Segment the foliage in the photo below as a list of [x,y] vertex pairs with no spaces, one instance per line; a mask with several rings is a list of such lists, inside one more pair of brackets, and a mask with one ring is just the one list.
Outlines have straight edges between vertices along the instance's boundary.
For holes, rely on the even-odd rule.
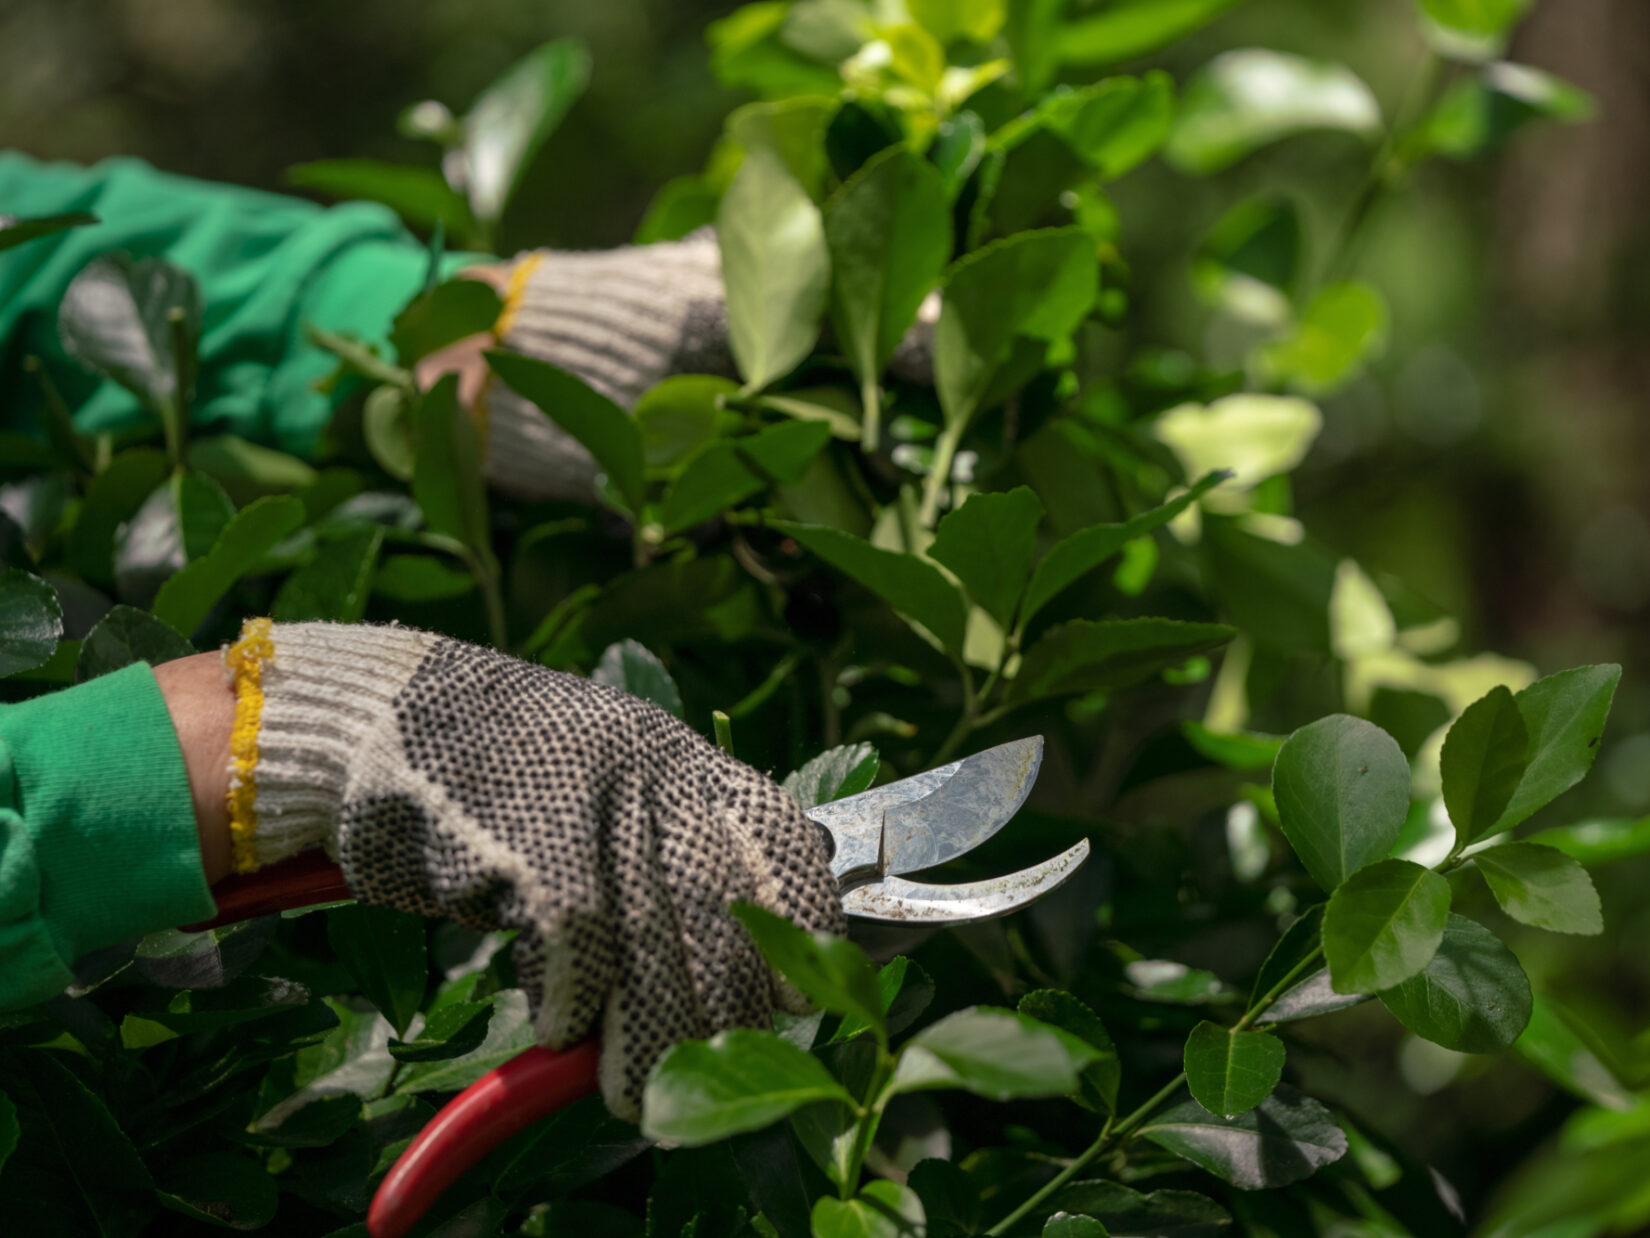
[[[824,1013],[676,1046],[651,1076],[640,1132],[586,1101],[506,1143],[444,1200],[430,1232],[893,1235],[1317,1232],[1437,1233],[1450,1203],[1418,1160],[1365,1134],[1357,1115],[1302,1093],[1303,1021],[1336,1017],[1472,1055],[1507,1050],[1592,1106],[1495,1214],[1514,1233],[1587,1147],[1609,1156],[1573,1193],[1611,1225],[1643,1223],[1607,1191],[1644,1152],[1632,1094],[1583,1022],[1533,986],[1499,926],[1591,935],[1603,926],[1587,864],[1650,848],[1639,826],[1508,837],[1588,773],[1620,668],[1587,666],[1545,677],[1420,643],[1445,617],[1316,540],[1294,516],[1290,480],[1325,421],[1316,403],[1376,359],[1388,329],[1385,299],[1349,268],[1368,209],[1425,159],[1477,156],[1532,119],[1584,116],[1578,91],[1495,56],[1521,4],[1421,4],[1426,38],[1463,65],[1411,115],[1391,117],[1349,68],[1267,48],[1227,48],[1179,85],[1163,70],[1098,76],[1206,26],[1231,0],[1127,0],[1114,4],[797,0],[746,5],[708,32],[718,76],[759,98],[735,111],[704,172],[660,189],[643,240],[718,225],[737,375],[667,378],[630,414],[555,367],[498,351],[491,371],[588,448],[602,470],[601,510],[515,503],[486,491],[479,438],[449,379],[421,391],[411,373],[420,357],[491,322],[497,300],[464,280],[422,290],[383,345],[312,332],[337,358],[338,417],[315,464],[188,426],[200,297],[183,269],[111,256],[84,271],[61,311],[66,350],[139,397],[155,433],[86,435],[54,408],[45,441],[6,456],[8,518],[0,519],[0,689],[12,700],[219,642],[245,613],[428,625],[638,693],[707,730],[713,709],[738,722],[739,750],[811,806],[1010,735],[1043,731],[1053,752],[1039,802],[980,864],[999,872],[1088,835],[1107,861],[1014,921],[931,938],[851,943],[741,909],[768,960]],[[351,904],[201,933],[171,931],[90,956],[64,996],[0,1019],[0,1181],[25,1232],[355,1231],[374,1185],[441,1098],[531,1043],[506,938]],[[1369,186],[1332,251],[1310,256],[1296,203],[1270,192],[1236,202],[1184,255],[1215,320],[1250,332],[1236,366],[1166,358],[1143,341],[1113,182],[1160,153],[1172,174],[1200,179],[1296,136],[1369,148]],[[305,165],[298,183],[391,203],[414,223],[485,246],[530,161],[586,84],[588,58],[565,40],[531,52],[463,116],[419,103],[401,125],[443,149],[443,174],[354,161]],[[26,244],[82,217],[9,224],[0,245]],[[1204,969],[1211,924],[1243,945]],[[920,318],[917,370],[895,358]]]

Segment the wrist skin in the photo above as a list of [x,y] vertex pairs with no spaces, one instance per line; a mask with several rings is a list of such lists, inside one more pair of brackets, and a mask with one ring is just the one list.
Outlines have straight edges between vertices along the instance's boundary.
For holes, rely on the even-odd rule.
[[228,801],[231,735],[235,709],[235,692],[225,676],[221,654],[209,651],[155,666],[154,673],[179,738],[196,818],[203,868],[209,885],[215,884],[231,873],[231,850]]

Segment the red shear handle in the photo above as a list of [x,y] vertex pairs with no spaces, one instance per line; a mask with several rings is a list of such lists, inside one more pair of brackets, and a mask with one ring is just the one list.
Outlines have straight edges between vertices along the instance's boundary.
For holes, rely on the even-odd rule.
[[592,1038],[561,1052],[533,1046],[473,1083],[438,1112],[406,1149],[378,1187],[366,1221],[372,1238],[399,1238],[411,1231],[437,1199],[468,1169],[506,1139],[540,1119],[596,1091],[600,1043]]
[[341,870],[320,850],[304,853],[253,873],[226,878],[211,888],[218,914],[209,921],[187,926],[185,931],[200,931],[290,909],[355,898],[344,881]]

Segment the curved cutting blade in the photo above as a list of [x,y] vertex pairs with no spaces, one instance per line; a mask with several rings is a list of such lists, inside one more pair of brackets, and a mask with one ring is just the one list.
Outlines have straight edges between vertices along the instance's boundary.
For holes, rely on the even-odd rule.
[[951,763],[859,794],[808,809],[808,816],[831,831],[837,845],[831,868],[840,880],[907,873],[941,864],[973,850],[999,831],[1020,808],[1037,778],[1044,747],[1041,735],[1009,742]]
[[1057,888],[1079,868],[1089,853],[1089,843],[1085,838],[1054,858],[1021,871],[985,881],[955,885],[934,885],[890,877],[849,891],[841,900],[845,911],[851,916],[887,922],[945,925],[974,922],[1008,914]]

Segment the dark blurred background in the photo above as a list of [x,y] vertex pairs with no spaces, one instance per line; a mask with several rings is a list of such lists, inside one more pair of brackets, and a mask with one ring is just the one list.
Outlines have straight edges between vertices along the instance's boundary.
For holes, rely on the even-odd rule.
[[[1595,776],[1559,805],[1559,817],[1650,813],[1650,422],[1643,409],[1650,384],[1650,6],[1639,0],[1539,0],[1508,53],[1585,88],[1599,104],[1593,122],[1528,131],[1488,161],[1426,164],[1412,184],[1379,207],[1357,269],[1388,297],[1393,323],[1386,355],[1360,380],[1324,402],[1327,427],[1295,483],[1300,516],[1318,536],[1375,572],[1391,573],[1462,621],[1464,651],[1490,650],[1533,663],[1541,672],[1615,659],[1627,669]],[[434,148],[396,136],[397,113],[424,97],[460,108],[525,51],[547,38],[576,34],[593,50],[593,83],[538,159],[503,225],[502,247],[612,245],[629,239],[658,185],[701,166],[727,111],[743,99],[710,75],[702,29],[735,4],[700,0],[334,0],[0,0],[0,145],[76,162],[134,154],[172,171],[281,191],[289,164],[361,155],[435,166]],[[1214,318],[1192,293],[1186,267],[1195,244],[1230,203],[1263,188],[1299,196],[1321,257],[1368,173],[1368,151],[1342,135],[1288,140],[1209,180],[1189,181],[1152,162],[1117,185],[1124,253],[1133,270],[1141,331],[1199,357],[1221,351]],[[1461,1161],[1475,1135],[1557,1121],[1568,1105],[1521,1067],[1472,1064],[1397,1035],[1390,1020],[1353,1020],[1317,1032],[1325,1052],[1308,1085],[1346,1101],[1422,1158],[1452,1145],[1451,1171],[1471,1190],[1507,1168]],[[1407,0],[1252,0],[1151,61],[1181,77],[1220,50],[1256,44],[1346,61],[1373,87],[1390,116],[1424,57]],[[1503,922],[1538,987],[1559,995],[1619,1048],[1633,1044],[1650,1012],[1650,901],[1642,896],[1650,866],[1639,860],[1598,870],[1608,932],[1598,943],[1550,937]],[[1435,1091],[1461,1089],[1445,1113]],[[1374,1051],[1390,1068],[1362,1070]]]

